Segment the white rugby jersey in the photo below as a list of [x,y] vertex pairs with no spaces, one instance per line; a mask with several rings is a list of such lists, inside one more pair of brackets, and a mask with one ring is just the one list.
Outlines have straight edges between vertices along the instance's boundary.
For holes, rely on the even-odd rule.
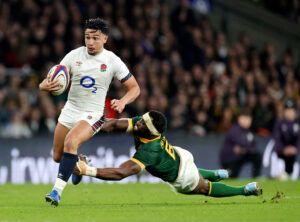
[[87,53],[87,49],[83,46],[69,52],[63,59],[60,64],[66,65],[71,76],[71,85],[66,106],[82,111],[93,112],[104,112],[105,100],[109,86],[113,78],[115,77],[122,82],[128,79],[131,75],[128,69],[122,60],[112,52],[105,49],[99,54],[94,56]]

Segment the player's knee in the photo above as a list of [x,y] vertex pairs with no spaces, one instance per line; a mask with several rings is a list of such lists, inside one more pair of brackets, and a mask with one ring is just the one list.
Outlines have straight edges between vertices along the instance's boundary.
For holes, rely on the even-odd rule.
[[209,192],[209,182],[207,180],[201,179],[200,178],[198,186],[198,190],[200,194],[207,195]]
[[65,152],[69,152],[76,151],[78,147],[79,142],[78,139],[77,139],[74,137],[70,136],[66,138],[64,144],[64,150]]

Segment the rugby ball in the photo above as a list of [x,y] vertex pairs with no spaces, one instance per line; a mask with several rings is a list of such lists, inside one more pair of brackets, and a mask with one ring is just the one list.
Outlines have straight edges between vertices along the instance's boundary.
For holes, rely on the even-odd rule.
[[47,76],[50,81],[55,81],[53,80],[57,79],[59,83],[61,88],[59,90],[55,91],[51,91],[51,94],[56,96],[61,94],[64,92],[65,92],[69,85],[70,80],[70,76],[68,70],[66,66],[62,65],[59,64],[52,67],[49,71]]

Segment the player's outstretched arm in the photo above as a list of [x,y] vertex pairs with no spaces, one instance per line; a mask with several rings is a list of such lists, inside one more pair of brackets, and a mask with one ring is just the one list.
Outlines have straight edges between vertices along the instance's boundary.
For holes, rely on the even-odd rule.
[[51,81],[47,78],[45,78],[39,85],[39,89],[42,91],[55,91],[60,89],[61,87],[58,81],[58,79],[56,79],[53,81]]
[[142,170],[140,166],[131,160],[128,160],[122,164],[117,168],[97,168],[89,166],[83,161],[79,161],[76,166],[74,170],[76,174],[81,175],[85,175],[95,177],[99,179],[106,180],[112,180],[117,181],[132,175],[137,174]]
[[108,133],[113,132],[123,132],[127,131],[129,124],[129,119],[123,118],[125,119],[111,119],[105,122],[104,123],[101,128],[100,132],[104,132]]

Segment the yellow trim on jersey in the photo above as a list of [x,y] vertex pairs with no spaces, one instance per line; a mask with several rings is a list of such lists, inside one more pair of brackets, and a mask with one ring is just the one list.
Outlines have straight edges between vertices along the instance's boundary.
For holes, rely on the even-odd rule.
[[145,165],[140,161],[139,160],[132,157],[131,160],[140,166],[142,170],[145,169]]
[[127,132],[132,132],[133,128],[133,119],[128,119],[128,127],[126,131]]
[[213,183],[209,182],[209,189],[208,196],[210,196],[212,191],[212,184]]
[[158,136],[152,139],[148,139],[140,137],[137,137],[141,142],[146,144],[147,143],[154,141],[161,138],[161,136]]

